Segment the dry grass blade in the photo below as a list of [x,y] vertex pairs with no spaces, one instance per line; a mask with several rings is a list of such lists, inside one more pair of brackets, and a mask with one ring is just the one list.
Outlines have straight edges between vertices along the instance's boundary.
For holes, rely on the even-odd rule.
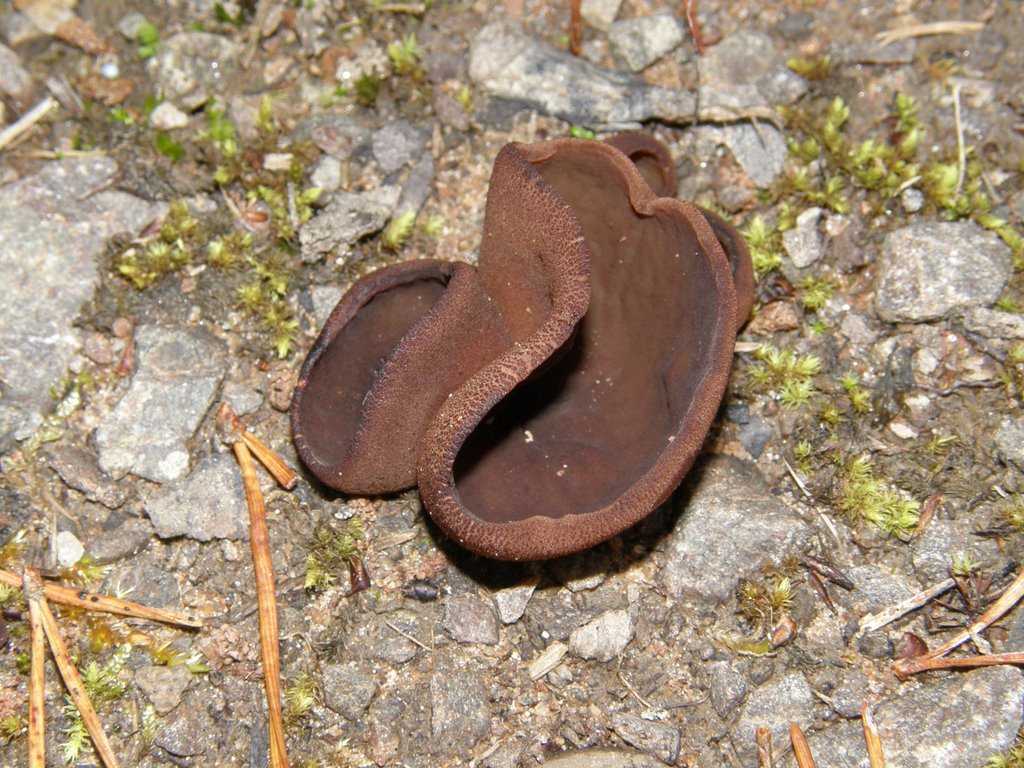
[[[48,600],[62,605],[169,624],[187,628],[202,628],[202,621],[174,611],[148,607],[110,596],[72,589],[52,583],[44,583],[42,589],[45,596]],[[22,583],[21,577],[13,572],[0,569],[0,583],[19,588]]]
[[895,41],[918,37],[952,34],[961,34],[980,31],[986,25],[982,22],[953,20],[919,24],[914,24],[887,30],[877,34],[876,38],[883,47]]
[[860,622],[860,629],[865,632],[874,632],[887,624],[916,609],[955,586],[955,580],[949,578],[912,596],[896,605],[874,614],[870,614],[862,618]]
[[893,663],[893,672],[902,680],[911,675],[927,671],[946,669],[967,669],[1001,665],[1024,665],[1024,652],[1013,652],[1000,654],[990,654],[970,657],[952,658],[928,656],[898,660]]
[[53,98],[47,96],[15,122],[0,131],[0,150],[2,150],[35,124],[44,118],[57,103]]
[[250,539],[256,583],[261,658],[264,674],[268,708],[270,748],[270,763],[273,768],[285,768],[289,765],[285,747],[281,699],[280,660],[278,642],[279,636],[273,568],[269,544],[265,505],[251,453],[244,440],[236,440],[232,446],[241,469],[249,514],[250,530]]
[[66,645],[60,635],[58,625],[46,599],[41,581],[30,571],[25,572],[26,585],[31,584],[26,591],[26,597],[31,605],[35,603],[45,634],[58,669],[73,702],[78,709],[98,756],[107,768],[119,768],[119,764],[85,688],[82,680],[72,660]]
[[877,727],[874,721],[867,701],[863,700],[861,709],[862,721],[870,768],[885,768],[885,764],[881,741]]
[[27,569],[23,581],[23,590],[28,602],[31,638],[30,649],[30,672],[28,688],[29,714],[28,720],[29,726],[28,734],[29,768],[45,768],[45,702],[44,693],[45,635],[39,603],[39,594],[36,589],[40,582],[37,576]]
[[757,726],[755,733],[755,741],[758,760],[758,768],[773,768],[772,743],[771,730],[765,726]]
[[929,656],[935,658],[943,656],[950,652],[968,640],[974,635],[978,634],[1009,611],[1024,595],[1024,570],[1022,570],[1006,590],[974,623],[941,646],[932,651]]
[[789,730],[795,758],[799,768],[816,768],[810,749],[803,732],[796,723],[790,723]]

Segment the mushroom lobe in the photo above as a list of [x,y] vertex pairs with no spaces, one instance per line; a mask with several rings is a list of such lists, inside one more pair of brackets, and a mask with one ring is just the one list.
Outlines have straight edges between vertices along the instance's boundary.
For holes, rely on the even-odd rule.
[[[579,551],[614,536],[646,516],[672,493],[695,459],[725,391],[738,321],[749,308],[749,255],[731,226],[690,204],[656,194],[648,184],[675,185],[668,152],[654,140],[639,137],[614,145],[571,139],[505,146],[496,160],[489,191],[478,267],[427,260],[385,268],[356,283],[332,314],[303,367],[291,414],[296,445],[305,463],[325,483],[345,492],[381,493],[418,485],[427,510],[446,533],[471,551],[504,560],[544,559]],[[738,317],[736,287],[746,310]]]

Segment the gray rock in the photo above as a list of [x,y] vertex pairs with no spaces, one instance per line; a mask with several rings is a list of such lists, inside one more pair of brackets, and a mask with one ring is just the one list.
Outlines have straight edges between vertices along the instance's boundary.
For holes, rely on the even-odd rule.
[[1000,453],[1020,468],[1024,468],[1024,419],[1011,419],[1007,418],[1002,421],[995,434],[995,444]]
[[679,46],[684,38],[682,27],[670,12],[614,22],[608,30],[608,39],[614,53],[632,72],[639,72]]
[[819,220],[824,212],[821,208],[812,207],[802,212],[796,219],[796,227],[782,233],[783,245],[794,267],[798,269],[804,269],[814,264],[821,257],[823,250],[823,238],[818,228]]
[[194,433],[213,402],[218,386],[226,370],[226,349],[223,343],[204,330],[143,326],[137,329],[135,338],[138,366],[128,391],[111,412],[105,416],[96,432],[100,466],[108,474],[119,477],[129,472],[158,483],[179,479],[186,474],[189,464],[189,454],[186,442]]
[[103,535],[93,538],[90,543],[90,554],[98,563],[114,563],[138,553],[151,543],[154,532],[153,527],[147,519],[128,516],[121,513],[112,513],[103,524]]
[[638,122],[656,117],[671,122],[689,122],[694,119],[697,103],[691,93],[650,86],[634,76],[606,70],[534,39],[509,20],[500,20],[487,25],[476,34],[471,43],[469,71],[472,80],[490,94],[530,105],[546,114],[589,125],[611,125]]
[[201,461],[183,482],[167,484],[144,500],[145,510],[161,538],[187,537],[201,541],[216,539],[241,539],[247,537],[247,515],[245,497],[240,473],[234,459],[226,454],[211,456]]
[[839,593],[848,604],[853,612],[860,615],[876,612],[896,604],[916,593],[916,585],[908,584],[905,579],[872,565],[851,565],[844,567],[844,573],[854,582],[854,589],[850,592]]
[[5,294],[0,313],[0,452],[9,448],[15,432],[37,420],[51,405],[50,387],[61,379],[79,346],[80,334],[72,326],[83,305],[91,298],[98,275],[96,260],[102,254],[106,241],[116,234],[137,232],[160,215],[161,207],[110,188],[118,171],[115,162],[108,158],[87,158],[48,163],[38,173],[0,189],[0,274],[4,275]]
[[499,622],[493,606],[477,597],[469,595],[450,596],[445,602],[445,625],[451,635],[457,642],[490,645],[496,645],[499,640]]
[[384,616],[376,615],[362,623],[359,633],[358,655],[362,658],[383,661],[398,665],[408,662],[421,652],[422,648],[405,636],[417,638],[430,637],[433,621],[427,627],[427,621],[422,615],[409,610],[397,610]]
[[634,714],[620,713],[611,717],[611,728],[624,742],[657,758],[667,765],[676,765],[682,743],[682,736],[679,726],[666,722],[646,720]]
[[308,263],[318,261],[323,255],[337,250],[340,257],[348,253],[349,247],[365,236],[380,231],[391,216],[399,199],[400,189],[397,185],[386,185],[358,194],[339,192],[325,209],[307,222],[299,232],[303,260]]
[[906,213],[917,213],[923,208],[925,201],[925,196],[921,191],[913,187],[909,187],[901,193],[900,197],[901,205]]
[[857,637],[856,646],[858,653],[868,658],[877,659],[891,659],[894,652],[894,644],[891,638],[883,631],[876,632],[867,632]]
[[344,293],[344,287],[336,284],[327,285],[311,286],[309,291],[313,314],[319,327],[325,323],[330,313],[341,299]]
[[263,402],[263,395],[255,389],[239,382],[225,382],[222,387],[221,394],[222,401],[228,403],[237,415],[245,415],[256,411]]
[[777,562],[789,554],[803,550],[811,541],[812,531],[803,521],[770,493],[759,474],[738,460],[726,457],[715,457],[701,468],[699,484],[688,493],[676,494],[686,509],[668,540],[665,565],[660,576],[670,593],[712,603],[723,600],[731,595],[739,579],[756,575],[765,562]]
[[536,577],[532,577],[519,584],[496,591],[493,595],[499,618],[505,624],[513,624],[521,618],[539,582]]
[[784,103],[792,103],[806,92],[807,84],[787,67],[785,57],[776,47],[771,37],[766,33],[751,29],[741,29],[706,51],[705,55],[698,60],[702,99],[707,95],[729,91],[732,86],[755,86],[762,104]]
[[581,0],[581,15],[587,23],[597,29],[604,31],[608,29],[614,21],[622,4],[622,0]]
[[397,120],[373,132],[371,139],[373,153],[384,173],[391,173],[416,161],[424,153],[427,136],[424,131],[415,127],[405,120]]
[[[745,173],[760,187],[767,187],[782,170],[788,151],[783,133],[769,124],[760,123],[756,126],[744,122],[721,126],[702,126],[697,129],[703,139],[728,148]],[[709,109],[713,108],[739,112],[746,108],[739,104],[715,107],[711,102],[702,102],[703,107]]]
[[994,235],[969,222],[919,222],[889,233],[883,243],[874,306],[880,318],[890,322],[923,322],[941,318],[956,310],[991,304],[999,297],[1012,269],[1011,250]]
[[222,746],[219,742],[222,732],[208,711],[203,699],[207,694],[199,688],[186,697],[182,704],[175,708],[157,730],[153,741],[154,745],[177,757],[185,757],[207,755],[213,762],[220,753]]
[[974,307],[967,310],[962,318],[965,329],[989,338],[1010,339],[1018,340],[1024,338],[1024,316],[1009,312],[980,307]]
[[139,31],[143,24],[148,22],[147,18],[141,13],[137,12],[131,12],[122,17],[117,24],[117,28],[121,35],[127,39],[133,41],[137,39]]
[[325,153],[315,164],[310,177],[312,185],[320,189],[325,193],[333,193],[342,186],[343,176],[343,168],[342,163],[339,159]]
[[913,63],[916,49],[916,41],[912,39],[897,40],[885,45],[874,39],[866,39],[854,40],[848,43],[841,52],[840,58],[845,62],[855,64],[884,65],[897,65]]
[[43,32],[39,29],[22,13],[12,12],[0,14],[0,36],[8,45],[16,47],[44,36]]
[[368,665],[350,661],[342,663],[329,663],[321,666],[323,686],[324,705],[351,721],[358,721],[370,705],[377,691],[377,686],[373,678]]
[[19,111],[23,111],[32,105],[34,86],[30,74],[22,65],[20,59],[15,52],[5,45],[0,44],[0,98],[8,98]]
[[561,754],[545,759],[544,765],[550,768],[661,768],[664,763],[651,756],[629,750],[615,749],[587,749]]
[[180,589],[174,573],[169,570],[165,562],[152,552],[146,552],[141,556],[128,561],[129,565],[116,564],[109,582],[116,587],[116,591],[131,595],[131,599],[143,605],[180,610]]
[[164,101],[154,108],[150,116],[150,125],[154,128],[161,130],[170,130],[184,128],[188,126],[189,122],[189,118],[187,114],[168,101]]
[[633,622],[628,611],[619,609],[607,611],[571,633],[569,639],[569,651],[578,658],[607,662],[619,656],[624,650],[633,636],[634,630]]
[[135,673],[134,680],[135,684],[153,705],[156,713],[162,716],[167,714],[180,704],[182,697],[192,678],[191,674],[186,665],[181,665],[169,667],[152,665],[139,668]]
[[228,78],[234,69],[234,60],[241,51],[241,46],[223,36],[202,32],[189,31],[176,34],[160,42],[156,54],[146,63],[154,80],[157,91],[162,91],[167,99],[181,105],[188,110],[196,110],[212,97],[220,94],[224,80]]
[[432,192],[435,173],[435,166],[433,158],[429,152],[424,152],[415,164],[402,187],[401,195],[395,207],[394,216],[400,216],[408,213],[417,214]]
[[[981,764],[989,757],[1010,747],[1021,724],[1024,702],[1024,678],[1016,668],[1004,666],[954,674],[943,679],[930,678],[920,687],[899,698],[881,703],[874,712],[887,764],[904,768],[970,768]],[[862,768],[867,765],[861,723],[850,721],[810,735],[808,740],[812,753],[817,756],[827,756],[830,768]],[[790,756],[785,763],[791,768],[795,764]]]
[[445,744],[449,754],[467,751],[480,740],[489,734],[491,715],[485,683],[486,677],[482,670],[464,668],[456,660],[441,658],[435,667],[430,681],[431,731],[434,738]]
[[82,493],[88,500],[102,504],[111,509],[119,508],[127,498],[127,492],[111,481],[100,470],[96,456],[93,452],[71,445],[59,444],[53,448],[49,458],[49,464],[58,474],[66,485]]
[[757,459],[761,454],[773,435],[773,423],[760,417],[754,417],[740,428],[738,438],[751,457]]
[[717,713],[724,718],[743,702],[747,694],[749,687],[745,676],[730,663],[726,662],[713,662],[708,665],[708,670],[710,677],[710,697],[711,703]]
[[995,562],[998,555],[995,542],[992,538],[985,538],[974,535],[977,526],[967,521],[935,518],[928,526],[912,543],[912,562],[919,581],[923,584],[930,585],[944,580],[949,577],[949,570],[956,555],[969,555],[976,561]]
[[740,758],[740,762],[745,765],[756,763],[755,731],[758,726],[767,726],[771,730],[772,740],[781,753],[783,745],[789,744],[789,724],[793,721],[806,731],[815,721],[815,713],[819,703],[803,674],[795,670],[776,677],[752,692],[742,710],[738,720],[730,735],[733,746]]
[[64,530],[58,533],[56,537],[56,554],[58,565],[64,568],[69,568],[77,563],[85,553],[85,548],[79,539],[72,532]]

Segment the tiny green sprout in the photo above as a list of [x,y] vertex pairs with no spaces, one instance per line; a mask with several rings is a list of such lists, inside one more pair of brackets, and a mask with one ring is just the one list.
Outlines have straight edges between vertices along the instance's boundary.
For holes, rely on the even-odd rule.
[[392,218],[385,227],[381,235],[381,243],[386,249],[397,252],[401,250],[413,230],[416,212],[410,209]]
[[800,300],[805,309],[812,312],[816,312],[826,306],[833,296],[833,283],[826,278],[807,275],[798,282],[797,286],[801,293]]
[[926,450],[931,454],[935,456],[944,455],[948,450],[959,442],[958,436],[954,434],[949,434],[939,433],[934,435],[927,445]]
[[228,168],[224,166],[218,166],[215,170],[213,176],[214,182],[219,186],[226,186],[231,181],[232,175]]
[[387,47],[387,54],[396,73],[403,76],[412,76],[417,79],[422,75],[419,68],[420,50],[415,34],[410,34],[399,41],[390,43]]
[[155,147],[157,151],[171,159],[174,162],[179,162],[185,158],[186,154],[180,143],[172,139],[166,132],[158,131],[155,136],[154,141]]
[[816,81],[827,79],[835,71],[835,63],[828,54],[820,57],[806,58],[791,58],[787,60],[786,65],[789,69],[807,80]]
[[998,379],[1009,396],[1019,396],[1024,390],[1024,342],[1013,345],[1007,352],[1004,368]]
[[62,759],[67,764],[76,763],[83,752],[88,750],[93,746],[87,729],[79,711],[70,698],[66,695],[63,710],[65,722],[61,730],[63,737],[59,744]]
[[207,128],[202,137],[208,138],[220,151],[227,158],[232,158],[237,154],[238,148],[236,132],[234,124],[226,115],[224,109],[212,104],[207,106],[206,111]]
[[273,102],[270,95],[266,94],[262,99],[259,107],[256,119],[256,125],[259,131],[265,134],[270,134],[274,132],[276,127],[274,121],[274,117]]
[[430,237],[435,237],[443,232],[445,225],[445,219],[439,215],[436,214],[428,216],[421,224],[420,229],[422,233]]
[[951,575],[962,578],[967,578],[977,571],[981,568],[980,562],[976,561],[970,553],[959,552],[953,555],[950,568]]
[[811,475],[811,467],[810,460],[812,453],[812,447],[809,441],[802,440],[793,447],[793,457],[796,465],[796,469],[805,475]]
[[821,423],[833,430],[848,420],[842,411],[831,402],[827,401],[820,406],[818,413],[818,418]]
[[60,569],[59,573],[61,578],[81,586],[86,586],[101,581],[110,573],[112,566],[98,564],[92,557],[84,556],[73,565]]
[[119,105],[111,108],[110,115],[113,120],[127,126],[135,125],[135,119],[131,112],[124,106]]
[[157,735],[159,723],[159,719],[153,704],[147,704],[142,708],[141,717],[141,726],[140,733],[143,743],[147,745],[151,745]]
[[574,138],[593,140],[597,138],[595,132],[580,125],[572,124],[569,129],[569,135]]
[[779,400],[784,407],[790,409],[799,409],[808,403],[814,395],[816,391],[814,384],[808,379],[799,378],[801,379],[791,379],[783,382],[778,392]]
[[287,725],[293,725],[305,718],[310,714],[317,701],[320,691],[319,683],[310,672],[302,672],[284,689],[283,694],[285,709],[284,718]]
[[221,2],[214,2],[214,14],[217,21],[223,23],[227,23],[239,28],[243,26],[245,22],[245,4],[241,4],[237,14],[233,15],[229,13]]
[[0,743],[8,744],[26,730],[27,725],[18,714],[10,714],[0,720]]
[[356,80],[355,87],[356,96],[357,100],[361,105],[372,108],[375,104],[379,94],[382,82],[380,76],[372,72],[368,72],[363,74]]
[[326,525],[321,525],[316,529],[306,561],[304,586],[308,590],[324,590],[337,582],[341,573],[348,570],[349,566],[358,556],[360,543],[364,538],[361,520],[354,517],[347,521],[343,531]]
[[850,116],[850,109],[840,97],[835,97],[827,109],[822,129],[822,134],[825,146],[832,152],[837,152],[844,149],[842,131]]
[[1013,299],[1008,297],[1003,297],[996,301],[996,308],[1001,311],[1016,314],[1024,313],[1024,306]]
[[864,414],[870,411],[871,407],[871,403],[870,392],[860,385],[860,378],[854,372],[850,372],[839,378],[839,382],[845,391],[851,406],[855,413]]
[[823,335],[828,331],[828,326],[826,322],[820,318],[816,318],[809,323],[809,328],[814,335]]
[[159,29],[148,21],[143,21],[136,31],[136,40],[139,45],[137,52],[140,59],[145,60],[155,55],[159,42],[160,36]]
[[1024,497],[1020,494],[1012,494],[1009,499],[1000,504],[997,511],[997,516],[1000,521],[1018,533],[1024,532]]
[[747,223],[742,232],[749,248],[754,268],[758,276],[762,276],[776,269],[780,268],[783,262],[782,250],[782,236],[777,227],[771,227],[761,215],[755,215]]
[[920,503],[906,497],[875,477],[874,470],[869,456],[865,454],[845,466],[845,476],[840,479],[839,508],[851,521],[863,521],[875,527],[883,533],[905,540],[916,525],[920,514]]
[[768,591],[768,600],[774,612],[779,613],[786,612],[792,608],[793,600],[793,592],[791,579],[783,574],[775,574],[771,580],[771,585]]
[[468,85],[463,84],[456,93],[455,97],[456,99],[467,113],[471,113],[473,110],[473,98],[472,91]]

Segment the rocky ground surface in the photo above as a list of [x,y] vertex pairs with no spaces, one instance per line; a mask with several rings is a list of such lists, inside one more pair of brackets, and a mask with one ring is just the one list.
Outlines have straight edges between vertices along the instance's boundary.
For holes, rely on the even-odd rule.
[[[891,767],[1021,766],[1010,753],[1022,721],[1024,677],[1012,666],[897,680],[890,667],[910,631],[933,647],[978,615],[1019,570],[1024,521],[1024,279],[1024,135],[1024,12],[1014,1],[696,2],[704,55],[674,4],[660,0],[585,0],[582,56],[567,54],[568,5],[545,0],[404,3],[44,2],[0,2],[0,279],[0,537],[2,565],[58,569],[63,579],[201,617],[204,629],[191,633],[61,611],[61,623],[124,765],[267,765],[267,741],[244,493],[236,463],[212,424],[216,404],[227,401],[261,437],[294,463],[286,412],[298,367],[325,316],[351,281],[382,264],[422,257],[474,260],[491,162],[506,141],[641,128],[668,142],[680,171],[680,195],[719,211],[744,228],[759,269],[758,308],[740,338],[730,390],[704,455],[674,499],[626,535],[574,557],[533,565],[504,565],[468,555],[433,529],[414,493],[380,499],[341,498],[304,479],[289,493],[264,480],[278,588],[289,753],[296,766],[756,766],[755,727],[770,727],[779,764],[788,765],[788,724],[801,725],[821,766],[867,766],[860,705],[869,702]],[[0,766],[24,766],[28,631],[19,595],[0,592]],[[53,673],[46,690],[49,764],[95,764]],[[316,561],[358,528],[372,588],[347,598],[348,572]],[[870,632],[864,619],[954,575],[955,585],[929,605]],[[964,653],[1024,649],[1020,609],[980,636]],[[879,32],[950,20],[969,23],[915,34],[880,42]],[[840,569],[853,589],[820,578],[810,561]],[[39,105],[39,120],[14,137],[5,132]]]

